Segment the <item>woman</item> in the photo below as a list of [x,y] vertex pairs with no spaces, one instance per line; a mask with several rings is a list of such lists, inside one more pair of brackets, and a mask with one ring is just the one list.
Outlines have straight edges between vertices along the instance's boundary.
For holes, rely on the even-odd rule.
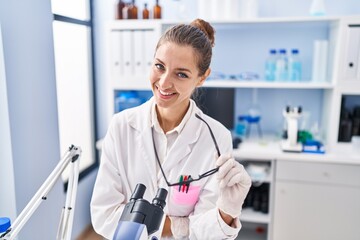
[[[138,107],[126,110],[114,115],[103,143],[100,166],[91,202],[91,213],[94,230],[106,238],[112,238],[123,210],[137,184],[141,183],[148,187],[143,198],[150,201],[160,187],[168,190],[165,210],[166,218],[162,233],[163,237],[198,239],[235,239],[241,227],[239,220],[242,204],[251,185],[251,180],[243,167],[231,157],[232,147],[231,133],[221,124],[203,113],[190,98],[193,92],[202,85],[210,73],[210,65],[214,40],[214,31],[210,24],[198,18],[189,25],[179,24],[167,30],[158,42],[150,76],[150,80],[153,96],[149,101]],[[172,183],[197,178],[202,173],[206,173],[198,180],[185,185],[168,186]]]

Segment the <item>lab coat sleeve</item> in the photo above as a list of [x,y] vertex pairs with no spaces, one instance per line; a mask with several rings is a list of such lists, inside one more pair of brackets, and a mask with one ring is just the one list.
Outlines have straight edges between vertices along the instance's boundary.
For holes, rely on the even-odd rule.
[[99,234],[108,239],[112,239],[113,235],[115,231],[120,217],[125,205],[123,203],[125,198],[123,194],[123,180],[121,179],[121,175],[118,164],[122,163],[115,160],[119,157],[115,147],[118,143],[114,135],[118,131],[114,118],[103,141],[101,160],[95,184],[91,201],[91,220],[95,231]]
[[[196,206],[194,212],[190,217],[190,234],[189,239],[235,239],[237,236],[241,228],[240,222],[238,218],[234,219],[232,226],[227,225],[223,220],[220,215],[218,208],[216,206],[216,201],[218,197],[219,192],[218,182],[216,178],[216,174],[209,177],[208,182],[204,188],[202,193]],[[228,153],[232,154],[232,140],[230,132],[225,132],[219,140],[220,149],[222,154]]]
[[[197,208],[193,215],[188,218],[190,219],[189,232],[190,232],[189,239],[215,239],[235,239],[237,236],[241,228],[241,224],[238,218],[234,219],[232,226],[227,225],[224,221],[220,215],[219,210],[216,206],[215,201],[216,203],[217,196],[207,192],[207,196],[204,196],[199,202],[196,207]],[[211,180],[216,180],[215,178]]]
[[227,225],[223,220],[220,215],[218,208],[214,208],[201,215],[201,218],[194,222],[191,227],[190,235],[189,239],[199,239],[197,240],[204,239],[214,239],[212,240],[221,239],[235,239],[237,236],[241,228],[241,224],[238,218],[234,219],[232,226]]

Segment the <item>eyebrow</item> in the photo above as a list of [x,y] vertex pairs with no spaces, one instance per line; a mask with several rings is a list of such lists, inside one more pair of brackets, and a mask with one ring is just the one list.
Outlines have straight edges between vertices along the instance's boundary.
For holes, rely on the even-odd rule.
[[[176,68],[177,71],[183,71],[187,72],[192,73],[190,69],[184,68]],[[165,65],[165,63],[159,59],[157,57],[156,59],[157,61],[164,65]]]

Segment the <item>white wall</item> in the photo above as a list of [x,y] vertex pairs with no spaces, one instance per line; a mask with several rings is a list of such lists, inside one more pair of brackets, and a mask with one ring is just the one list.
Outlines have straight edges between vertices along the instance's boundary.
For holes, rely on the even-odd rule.
[[15,219],[16,215],[15,193],[14,182],[14,177],[12,157],[12,152],[9,117],[8,110],[7,91],[5,75],[5,66],[3,56],[2,38],[1,29],[0,25],[0,117],[0,159],[1,163],[0,170],[0,175],[4,181],[0,181],[0,188],[3,193],[6,193],[6,197],[2,197],[0,200],[0,217],[8,217],[11,219]]
[[[15,1],[0,1],[0,19],[2,28],[8,104],[10,128],[11,150],[13,162],[17,215],[22,210],[58,162],[60,154],[59,149],[55,84],[55,75],[52,36],[52,17],[50,3],[38,0],[29,2],[24,1],[20,4]],[[61,204],[63,197],[61,185],[57,184],[46,200],[19,234],[20,239],[54,239],[60,214]],[[11,159],[3,159],[11,166]]]
[[[7,184],[5,188],[1,185],[0,210],[0,217],[10,217],[14,222],[14,215],[19,214],[56,166],[62,155],[59,148],[59,142],[54,55],[52,25],[53,18],[50,1],[36,0],[32,1],[0,1],[0,21],[2,29],[4,53],[4,65],[5,69],[1,68],[0,103],[1,114],[0,129],[0,156],[2,184]],[[58,181],[48,196],[22,230],[19,235],[19,239],[55,239],[61,210],[65,199],[62,182]],[[79,183],[75,212],[73,231],[73,239],[90,223],[89,204],[96,172],[94,171]],[[4,78],[4,69],[6,73],[6,78]],[[7,174],[3,174],[5,170]]]

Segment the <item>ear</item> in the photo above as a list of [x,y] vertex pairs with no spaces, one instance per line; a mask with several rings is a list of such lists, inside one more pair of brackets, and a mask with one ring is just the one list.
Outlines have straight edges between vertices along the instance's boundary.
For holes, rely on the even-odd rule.
[[197,87],[199,87],[203,85],[206,79],[210,74],[211,73],[211,69],[209,67],[204,74],[204,76],[203,74],[200,78],[200,81],[198,82]]

